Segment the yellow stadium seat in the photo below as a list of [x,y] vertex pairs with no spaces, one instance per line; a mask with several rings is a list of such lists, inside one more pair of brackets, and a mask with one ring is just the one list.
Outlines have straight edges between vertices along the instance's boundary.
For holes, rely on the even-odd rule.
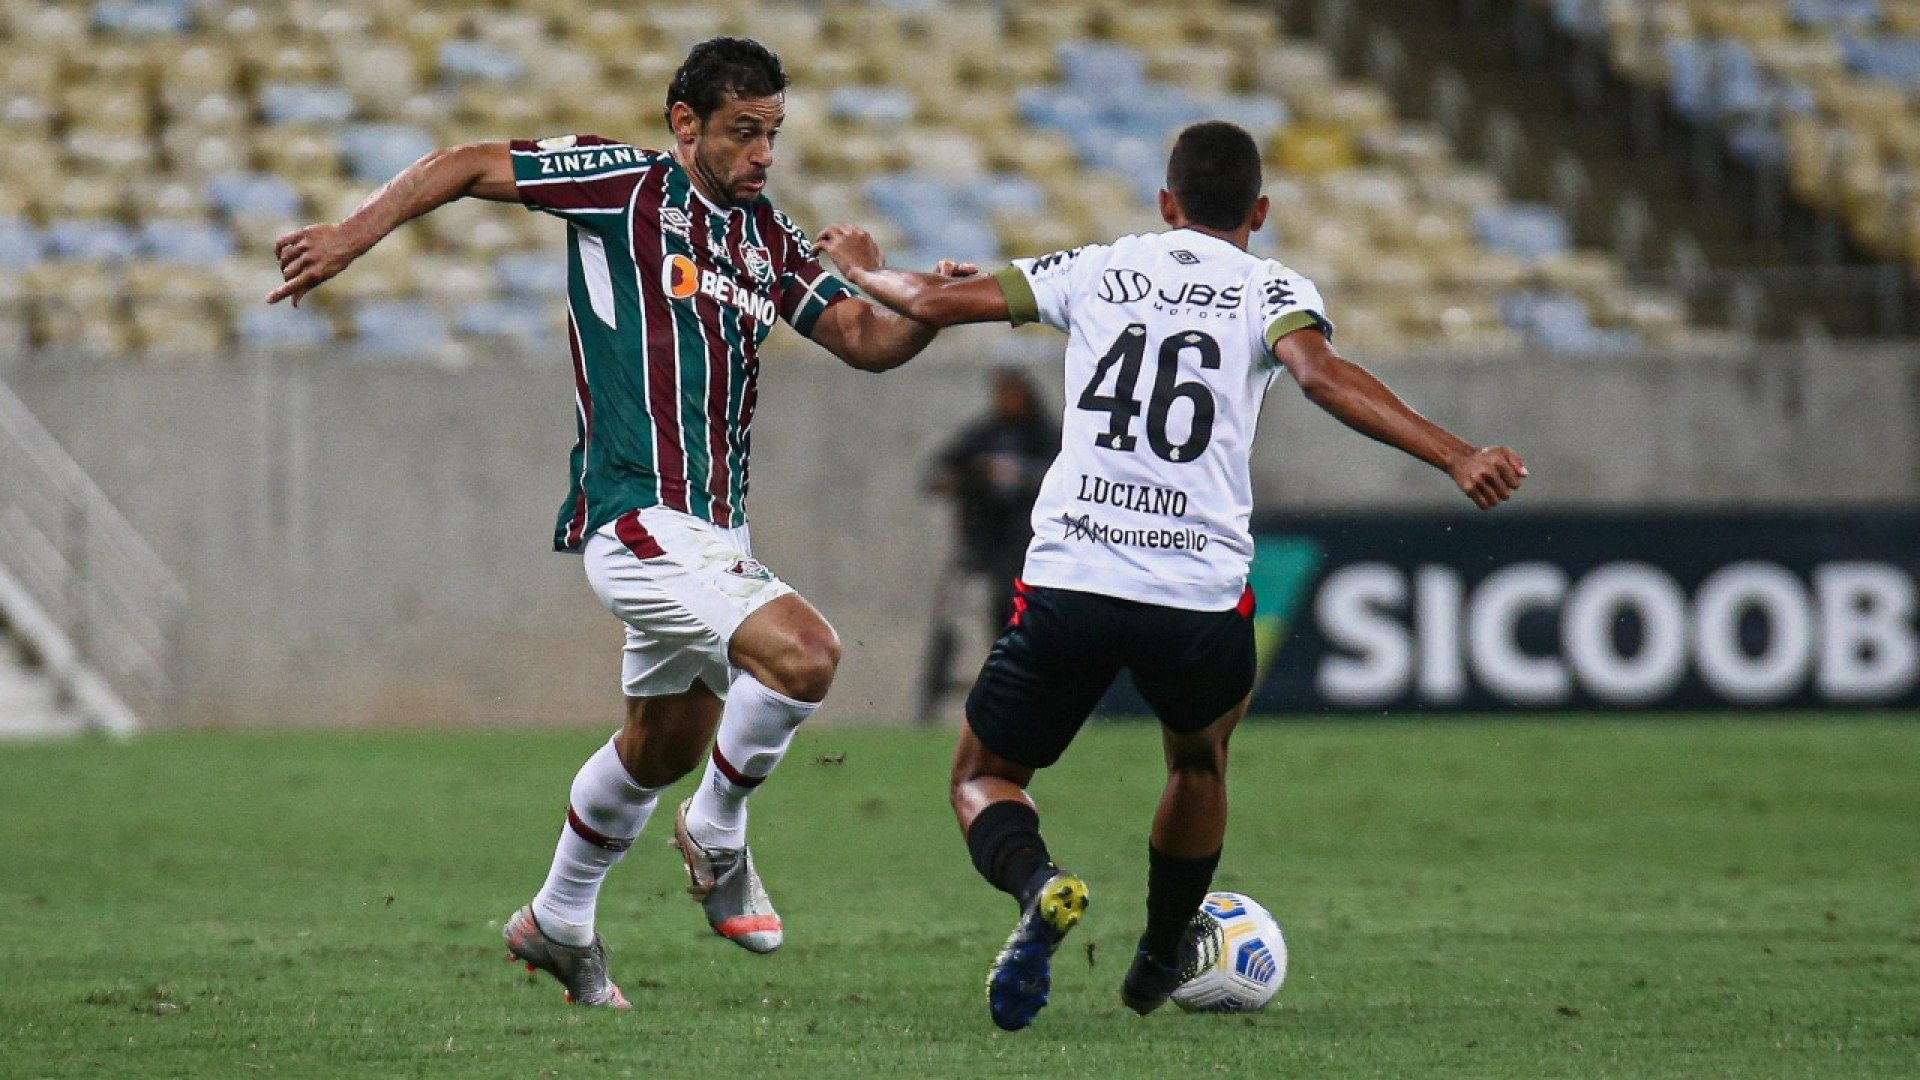
[[123,181],[115,174],[70,175],[55,189],[47,193],[42,201],[50,217],[79,218],[119,218],[126,209],[126,193]]
[[0,85],[9,95],[25,95],[51,101],[61,83],[61,71],[57,56],[48,52],[28,49],[7,49],[0,61]]
[[1296,123],[1288,128],[1284,135],[1270,145],[1269,154],[1276,165],[1289,174],[1311,177],[1351,167],[1356,159],[1350,134],[1343,128],[1326,124]]
[[132,310],[132,345],[142,356],[155,359],[212,359],[220,356],[229,343],[225,319],[216,317],[214,308],[203,300],[157,300],[133,305]]
[[223,280],[216,271],[177,263],[134,260],[125,265],[123,276],[126,294],[136,305],[151,300],[194,300],[220,297],[223,292]]
[[1148,77],[1156,82],[1174,85],[1201,97],[1228,94],[1240,88],[1239,66],[1233,51],[1224,45],[1191,43],[1177,37],[1141,47],[1148,57]]

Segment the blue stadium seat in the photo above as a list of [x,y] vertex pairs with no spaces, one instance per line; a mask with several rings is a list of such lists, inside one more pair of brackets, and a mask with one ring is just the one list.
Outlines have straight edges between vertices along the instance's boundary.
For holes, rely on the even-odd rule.
[[1509,203],[1476,209],[1473,216],[1474,229],[1482,244],[1491,249],[1526,259],[1533,259],[1565,252],[1571,248],[1571,239],[1566,224],[1553,208],[1541,204]]
[[551,306],[547,301],[524,297],[472,301],[462,306],[456,313],[455,328],[463,334],[480,338],[509,339],[529,348],[549,344],[548,322]]
[[494,264],[495,272],[501,288],[512,294],[532,296],[563,296],[567,287],[567,259],[563,256],[554,256],[536,253],[514,253],[501,256]]
[[1822,28],[1859,27],[1870,28],[1879,24],[1882,14],[1878,0],[1793,0],[1789,8],[1789,17],[1794,24],[1803,28],[1818,27]]
[[1145,82],[1146,58],[1136,50],[1122,44],[1098,41],[1071,41],[1062,43],[1055,48],[1055,57],[1067,87],[1103,97],[1135,89]]
[[1735,158],[1751,166],[1776,170],[1784,168],[1786,163],[1786,144],[1781,132],[1768,121],[1749,121],[1738,124],[1729,130],[1727,136],[1728,148]]
[[1551,291],[1513,293],[1500,299],[1499,309],[1502,320],[1509,327],[1522,333],[1532,345],[1558,352],[1594,353],[1631,351],[1641,345],[1639,337],[1630,331],[1602,329],[1592,326],[1586,306],[1573,296]]
[[115,221],[95,219],[64,219],[51,222],[44,233],[48,252],[57,258],[117,261],[132,258],[138,251],[139,246],[133,234],[124,226]]
[[961,198],[981,213],[1011,212],[1037,214],[1044,212],[1047,205],[1046,190],[1029,178],[1013,173],[997,173],[964,182],[959,191]]
[[1284,127],[1290,122],[1291,116],[1285,104],[1278,96],[1270,94],[1248,94],[1198,99],[1193,105],[1204,119],[1224,120],[1238,125],[1262,141],[1271,132]]
[[1209,109],[1180,87],[1153,84],[1140,93],[1107,98],[1102,103],[1100,112],[1103,123],[1118,133],[1159,140],[1176,133],[1178,129],[1189,124],[1214,117]]
[[1070,90],[1054,86],[1032,86],[1019,89],[1014,96],[1017,110],[1023,120],[1038,127],[1066,131],[1100,122],[1100,112],[1093,99]]
[[1894,37],[1859,39],[1843,31],[1838,37],[1844,63],[1849,70],[1869,78],[1899,83],[1911,87],[1920,85],[1920,39]]
[[481,41],[457,39],[444,42],[438,52],[438,67],[443,76],[454,81],[511,82],[519,79],[524,72],[524,65],[518,55],[502,47]]
[[232,235],[219,225],[193,220],[176,221],[160,219],[147,221],[141,229],[139,244],[142,252],[159,261],[205,266],[217,266],[234,256],[235,246]]
[[437,147],[436,139],[424,129],[404,124],[369,123],[349,125],[341,133],[342,152],[352,179],[369,183],[383,183]]
[[896,124],[909,122],[915,117],[916,105],[911,95],[897,88],[881,86],[839,86],[829,96],[829,113],[836,119],[878,124]]
[[1553,22],[1572,36],[1585,39],[1604,39],[1608,29],[1605,10],[1602,4],[1589,0],[1552,0],[1550,7]]
[[289,217],[299,215],[302,205],[300,193],[286,180],[270,173],[225,173],[207,177],[206,192],[209,201],[225,215],[248,214],[264,216]]
[[449,342],[448,330],[438,310],[427,302],[396,300],[361,303],[354,309],[352,319],[356,336],[356,349],[360,354],[378,357],[421,357],[443,349]]
[[133,35],[164,35],[185,33],[192,29],[194,0],[98,0],[92,7],[91,15],[94,26],[103,31]]
[[330,322],[310,309],[296,309],[286,304],[271,306],[256,303],[243,309],[237,328],[237,337],[244,346],[266,349],[301,348],[319,347],[334,340],[334,332]]
[[895,174],[869,179],[865,189],[868,200],[899,227],[908,240],[908,247],[933,257],[981,262],[998,258],[999,249],[986,215],[991,209],[971,197],[975,185],[965,181],[949,182],[918,174]]
[[0,218],[0,269],[15,270],[30,267],[42,261],[45,246],[43,234],[37,228],[17,218]]
[[271,83],[261,87],[258,96],[264,118],[271,124],[336,124],[349,120],[356,110],[351,94],[342,86],[307,83]]
[[877,209],[898,222],[946,217],[959,212],[953,189],[931,177],[903,173],[874,177],[865,184],[865,196]]

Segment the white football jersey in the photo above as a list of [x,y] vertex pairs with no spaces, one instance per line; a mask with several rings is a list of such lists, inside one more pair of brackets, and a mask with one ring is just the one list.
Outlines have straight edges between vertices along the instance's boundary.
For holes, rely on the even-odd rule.
[[1250,456],[1260,405],[1278,370],[1270,345],[1282,335],[1311,325],[1332,333],[1315,285],[1277,262],[1259,258],[1225,240],[1185,228],[1024,259],[997,273],[1015,325],[1035,320],[1068,333],[1062,450],[1045,478],[1033,512],[1033,532],[1023,576],[1029,584],[1083,591],[1190,610],[1225,610],[1241,600],[1252,556]]

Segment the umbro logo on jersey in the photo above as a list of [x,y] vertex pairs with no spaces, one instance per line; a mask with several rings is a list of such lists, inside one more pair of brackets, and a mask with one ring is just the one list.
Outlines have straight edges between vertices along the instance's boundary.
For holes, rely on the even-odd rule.
[[772,581],[772,574],[764,565],[753,559],[748,558],[735,561],[725,572],[734,576],[759,581]]
[[1104,272],[1099,294],[1101,300],[1111,303],[1130,303],[1145,299],[1153,289],[1152,281],[1144,274],[1136,270],[1121,268],[1110,268]]
[[1190,251],[1183,249],[1172,249],[1169,254],[1175,261],[1188,266],[1197,265],[1200,261],[1199,257]]
[[661,210],[660,215],[661,224],[664,229],[677,235],[684,239],[688,236],[691,224],[689,217],[685,212],[676,207],[666,207]]

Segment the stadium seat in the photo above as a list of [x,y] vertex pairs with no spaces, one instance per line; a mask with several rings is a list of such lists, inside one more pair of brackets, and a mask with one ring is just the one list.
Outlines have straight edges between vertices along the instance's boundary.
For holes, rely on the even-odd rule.
[[342,151],[349,173],[354,179],[373,184],[383,183],[438,146],[438,142],[425,129],[405,124],[357,124],[345,127],[340,134]]
[[133,257],[139,248],[137,240],[125,227],[114,221],[104,220],[64,219],[50,222],[45,232],[47,253],[55,258],[92,261],[120,261]]
[[327,345],[334,340],[334,331],[330,322],[311,308],[296,309],[286,305],[267,307],[256,300],[242,309],[236,328],[238,341],[244,346],[265,350],[311,349]]
[[193,0],[96,0],[92,7],[93,25],[106,32],[133,35],[179,34],[187,32],[193,25]]
[[501,256],[494,264],[499,286],[508,293],[526,296],[553,296],[564,295],[566,287],[566,258],[536,253],[519,253]]
[[358,304],[352,313],[357,353],[370,357],[407,358],[430,357],[445,350],[450,343],[445,323],[435,306],[417,301],[372,301]]
[[222,227],[207,222],[158,219],[146,222],[141,229],[138,247],[143,254],[158,261],[207,266],[218,266],[234,257],[235,247],[232,236]]
[[252,214],[283,216],[297,215],[301,208],[301,199],[296,189],[285,179],[271,174],[257,173],[223,173],[210,176],[206,181],[206,190],[209,200],[221,212],[229,215]]
[[524,72],[524,65],[520,58],[510,50],[487,42],[463,40],[450,40],[442,44],[438,52],[438,69],[443,77],[452,81],[475,81],[487,83],[508,83],[518,80]]
[[885,86],[840,86],[833,89],[829,98],[829,112],[834,119],[866,124],[905,124],[913,119],[916,107],[913,97],[903,90]]
[[530,351],[553,347],[553,313],[556,309],[547,300],[522,297],[479,300],[459,306],[455,318],[455,328],[462,333],[477,338],[506,340]]
[[[0,164],[0,269],[24,282],[15,320],[38,345],[72,343],[85,334],[50,325],[40,300],[114,324],[88,339],[94,352],[177,356],[219,337],[250,343],[332,339],[336,324],[319,315],[271,325],[253,310],[272,276],[272,239],[308,220],[336,217],[436,145],[583,130],[659,143],[658,95],[687,44],[719,32],[752,32],[775,45],[796,77],[776,185],[782,205],[809,230],[840,219],[866,223],[901,264],[951,256],[990,262],[1155,227],[1168,139],[1190,121],[1220,117],[1249,129],[1267,150],[1275,210],[1255,249],[1320,274],[1364,312],[1342,331],[1394,341],[1503,341],[1496,297],[1545,281],[1586,305],[1594,333],[1639,325],[1621,277],[1571,249],[1563,223],[1512,223],[1497,181],[1462,165],[1441,133],[1399,117],[1379,86],[1342,77],[1322,44],[1284,36],[1273,8],[1200,0],[1054,5],[910,0],[610,6],[531,0],[445,5],[409,0],[234,4],[208,0],[16,0],[0,6],[0,118],[11,144]],[[1877,189],[1920,159],[1920,126],[1905,111],[1915,5],[1864,0],[1767,0],[1760,12],[1723,0],[1567,3],[1552,11],[1614,41],[1650,39],[1654,57],[1679,56],[1679,98],[1727,123],[1736,156],[1783,165],[1796,192],[1839,181],[1829,199],[1886,244],[1908,243]],[[408,338],[358,314],[367,305],[436,301],[422,347],[431,353],[451,339],[523,341],[566,284],[553,221],[458,203],[394,235],[329,288],[321,304],[342,331],[374,334],[384,357]],[[100,295],[59,292],[78,267],[102,275]],[[1801,122],[1838,115],[1863,135],[1851,142]],[[204,331],[182,314],[216,299]],[[1581,341],[1578,331],[1558,329],[1527,339]],[[1403,303],[1414,285],[1433,289],[1431,303]]]
[[1552,208],[1543,205],[1517,204],[1483,207],[1474,212],[1473,226],[1482,243],[1492,250],[1505,252],[1523,259],[1537,259],[1569,250],[1570,240],[1566,224]]
[[335,124],[345,122],[354,115],[355,107],[352,95],[341,86],[304,83],[273,83],[262,86],[257,93],[263,117],[270,124]]
[[18,270],[33,266],[41,261],[45,248],[45,242],[40,230],[19,218],[0,218],[0,270]]

